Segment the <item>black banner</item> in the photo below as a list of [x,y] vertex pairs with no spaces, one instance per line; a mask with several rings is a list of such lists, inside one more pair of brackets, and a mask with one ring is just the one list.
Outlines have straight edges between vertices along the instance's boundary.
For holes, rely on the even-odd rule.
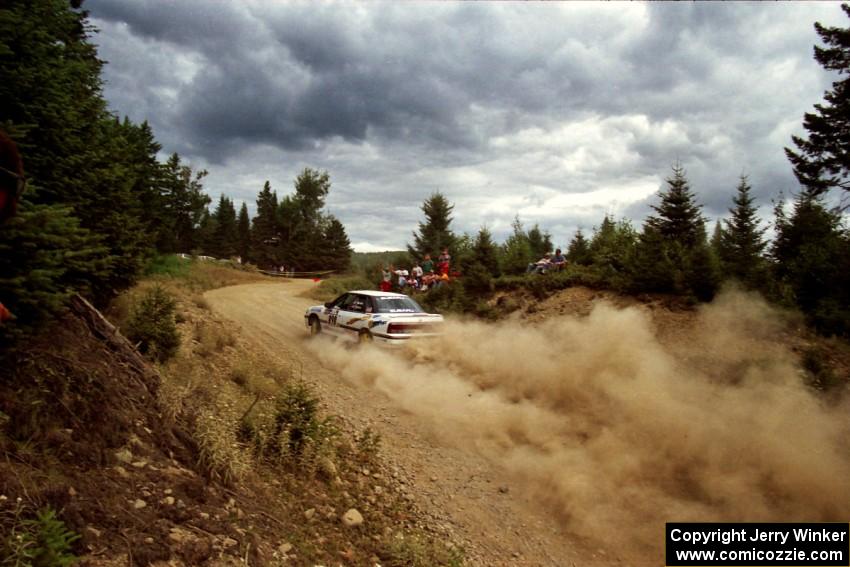
[[766,567],[771,566],[850,566],[850,526],[845,523],[666,523],[666,565],[670,567],[679,566],[697,567],[704,566]]

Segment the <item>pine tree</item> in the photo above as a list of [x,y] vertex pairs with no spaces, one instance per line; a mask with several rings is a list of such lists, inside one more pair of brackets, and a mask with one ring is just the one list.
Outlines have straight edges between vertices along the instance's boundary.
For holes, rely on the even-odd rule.
[[670,245],[657,229],[650,225],[646,224],[636,244],[634,253],[629,262],[630,272],[629,281],[626,286],[631,292],[649,292],[667,293],[675,291],[676,283],[677,267],[670,257]]
[[451,214],[454,206],[438,191],[431,195],[423,204],[421,208],[425,216],[425,223],[420,222],[418,233],[414,232],[414,245],[408,245],[408,251],[411,256],[418,259],[423,258],[425,254],[431,254],[432,258],[436,258],[443,248],[449,248],[450,253],[454,253],[454,246],[456,238],[450,227],[452,220]]
[[101,91],[100,72],[103,64],[89,38],[92,31],[84,14],[62,0],[7,0],[0,14],[0,122],[16,129],[28,176],[38,191],[32,191],[28,197],[34,204],[69,205],[82,226],[105,244],[102,261],[88,275],[90,295],[97,301],[106,300],[118,290],[132,283],[152,248],[142,216],[144,198],[150,197],[150,183],[138,154],[149,154],[150,148],[139,129],[126,122],[122,124],[108,113]]
[[214,213],[216,224],[213,236],[213,246],[209,253],[218,258],[227,259],[237,254],[238,232],[237,222],[235,209],[232,200],[222,195]]
[[541,230],[538,224],[535,224],[527,233],[528,242],[531,249],[532,256],[536,259],[543,257],[544,254],[553,252],[553,249],[551,239],[551,235],[547,232]]
[[202,179],[208,174],[204,169],[194,173],[190,166],[182,164],[179,155],[174,152],[161,169],[162,179],[159,190],[160,196],[159,221],[161,225],[160,234],[160,250],[164,252],[173,251],[188,253],[201,247],[201,239],[198,234],[204,216],[211,201],[210,197],[203,192]]
[[500,261],[501,269],[504,273],[515,275],[525,273],[529,263],[538,259],[533,257],[527,234],[518,216],[516,216],[512,224],[512,233],[506,240],[501,249]]
[[201,217],[198,228],[195,233],[196,248],[192,250],[192,254],[199,254],[213,256],[217,253],[217,247],[216,236],[218,223],[216,217],[206,208]]
[[499,277],[501,273],[498,256],[498,250],[491,233],[487,227],[481,227],[476,237],[473,247],[473,256],[474,262],[479,264],[493,277]]
[[850,335],[850,255],[850,236],[838,212],[828,210],[817,191],[804,191],[796,198],[790,218],[783,210],[780,202],[775,208],[776,235],[771,252],[775,262],[776,277],[781,286],[787,291],[787,295],[810,319],[823,332]]
[[21,203],[18,216],[0,226],[0,302],[14,314],[16,319],[0,325],[0,347],[9,346],[14,341],[34,331],[41,325],[64,310],[65,302],[74,290],[86,293],[92,276],[107,271],[106,250],[97,236],[79,226],[79,220],[71,214],[70,208],[57,205],[33,205],[25,197]]
[[250,256],[251,244],[250,221],[247,204],[243,201],[239,214],[237,222],[237,253],[244,264],[251,260]]
[[[702,300],[710,299],[716,290],[719,279],[717,262],[708,245],[704,219],[681,166],[677,163],[673,168],[673,175],[667,179],[667,190],[659,193],[661,202],[652,208],[659,214],[647,217],[636,260],[632,265],[632,276],[638,280],[649,281],[640,271],[649,270],[654,274],[650,279],[655,281],[647,291],[661,291],[672,281],[672,292],[692,295]],[[664,261],[654,268],[647,265],[653,254],[663,254]],[[663,267],[673,271],[668,274],[661,274]]]
[[590,257],[592,264],[600,268],[606,277],[612,277],[616,274],[623,272],[628,265],[630,257],[637,243],[638,237],[630,222],[625,219],[616,224],[610,216],[606,215],[599,227],[595,230],[589,246]]
[[646,224],[658,232],[661,237],[670,242],[678,242],[688,249],[700,241],[700,234],[704,229],[704,220],[700,212],[700,206],[690,188],[683,168],[677,163],[673,168],[673,175],[666,180],[668,190],[659,192],[660,204],[651,206],[658,214],[647,218]]
[[328,222],[323,234],[323,268],[342,272],[349,269],[352,251],[349,240],[344,227],[341,222],[331,215],[328,218]]
[[725,233],[722,220],[718,219],[715,223],[715,225],[710,242],[710,246],[713,252],[718,258],[722,258],[725,254],[723,249],[724,243]]
[[590,246],[581,229],[579,227],[576,231],[572,239],[569,244],[566,256],[569,261],[575,264],[586,265],[590,264],[591,260]]
[[763,255],[766,243],[762,237],[766,229],[760,228],[756,209],[753,205],[754,201],[750,194],[751,189],[747,182],[747,178],[743,175],[737,188],[737,194],[733,200],[735,207],[730,209],[731,219],[724,221],[725,229],[720,232],[719,256],[725,274],[737,279],[745,285],[752,288],[759,288],[765,284],[766,264]]
[[[808,132],[808,140],[792,135],[792,140],[799,151],[784,148],[800,183],[814,196],[820,195],[835,187],[846,191],[850,190],[850,78],[844,78],[833,83],[832,88],[824,94],[825,104],[814,104],[815,112],[804,114],[803,126]],[[814,46],[814,58],[824,69],[838,72],[839,78],[850,73],[850,28],[827,27],[815,22],[815,29],[827,47]],[[842,10],[850,17],[850,6],[842,4]]]
[[279,253],[277,247],[279,243],[277,215],[278,204],[276,192],[272,191],[270,184],[267,180],[257,198],[257,214],[252,221],[252,255],[259,267],[268,268],[276,267],[280,265]]

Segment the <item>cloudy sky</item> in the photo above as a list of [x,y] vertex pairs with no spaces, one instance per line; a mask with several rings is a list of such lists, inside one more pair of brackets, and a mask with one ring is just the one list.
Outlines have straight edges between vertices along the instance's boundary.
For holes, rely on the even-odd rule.
[[710,219],[725,214],[741,173],[747,174],[766,216],[779,191],[792,192],[797,185],[783,151],[793,133],[802,133],[801,119],[835,79],[813,61],[814,23],[848,26],[838,3],[686,3],[334,2],[179,0],[87,0],[101,58],[105,60],[105,95],[115,113],[150,123],[166,154],[177,152],[194,167],[210,170],[204,186],[215,200],[222,192],[254,210],[255,197],[267,179],[280,196],[293,191],[293,179],[305,166],[329,171],[332,186],[327,208],[344,223],[355,250],[366,251],[403,248],[422,219],[421,202],[438,190],[454,204],[454,230],[473,233],[486,224],[501,242],[516,214],[528,226],[537,223],[551,232],[556,245],[566,246],[577,227],[590,231],[608,213],[641,223],[677,159],[683,166]]

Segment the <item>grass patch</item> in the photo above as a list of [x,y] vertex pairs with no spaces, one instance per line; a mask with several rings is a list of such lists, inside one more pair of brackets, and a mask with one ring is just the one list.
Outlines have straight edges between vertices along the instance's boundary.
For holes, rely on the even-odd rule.
[[202,322],[195,328],[195,338],[198,343],[195,351],[202,356],[208,356],[221,351],[228,346],[234,346],[236,343],[235,335],[228,329],[216,324]]
[[455,547],[449,547],[436,541],[427,538],[423,535],[408,534],[408,535],[399,534],[386,545],[383,554],[384,564],[394,567],[430,567],[437,565],[451,567],[459,567],[463,565],[463,551]]
[[376,284],[361,276],[344,276],[342,277],[334,277],[323,280],[319,285],[309,290],[306,294],[306,296],[323,302],[332,300],[344,293],[351,290],[366,289],[377,289]]
[[176,278],[184,278],[189,275],[192,265],[192,260],[182,258],[176,255],[158,255],[153,257],[145,267],[144,274],[147,277],[155,277],[153,276]]

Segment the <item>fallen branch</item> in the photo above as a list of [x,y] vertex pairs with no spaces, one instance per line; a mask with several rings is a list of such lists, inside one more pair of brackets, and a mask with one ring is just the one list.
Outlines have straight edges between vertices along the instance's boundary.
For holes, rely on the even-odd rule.
[[161,379],[159,373],[145,360],[128,339],[93,306],[84,298],[78,294],[74,294],[71,298],[70,305],[71,309],[86,325],[93,335],[103,340],[111,350],[118,354],[129,367],[142,377],[142,382],[149,394],[155,398]]

